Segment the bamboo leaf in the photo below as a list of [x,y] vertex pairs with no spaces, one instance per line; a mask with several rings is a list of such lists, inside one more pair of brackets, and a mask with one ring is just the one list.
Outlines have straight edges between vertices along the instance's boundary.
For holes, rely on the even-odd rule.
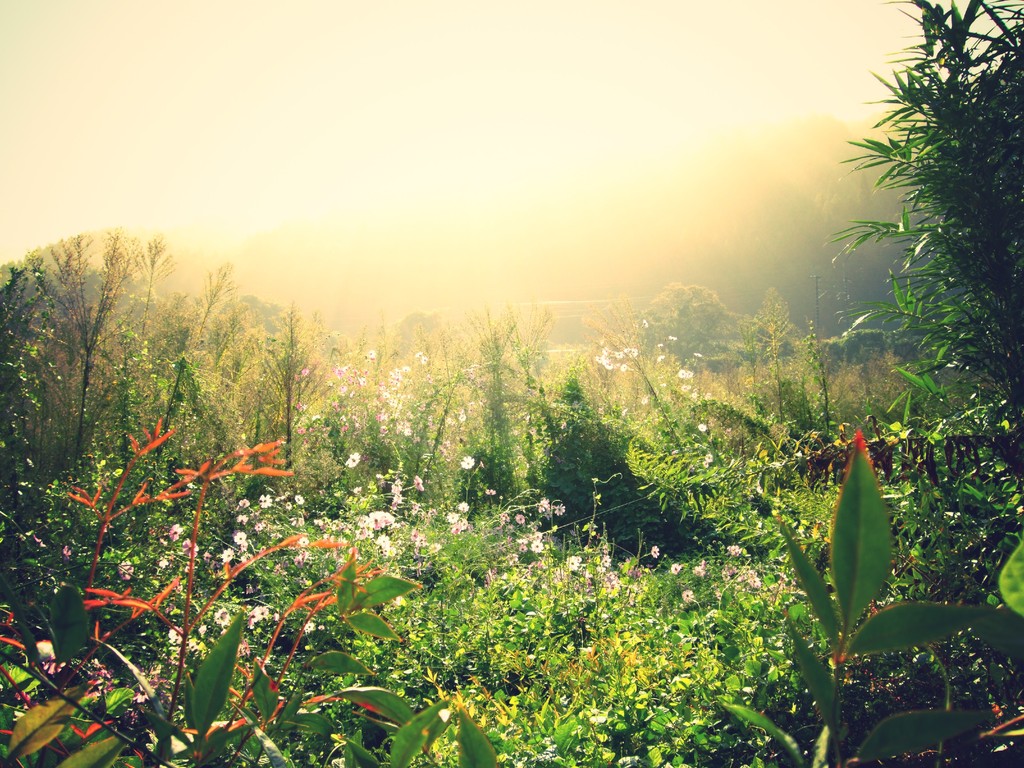
[[890,526],[888,516],[868,457],[863,435],[858,430],[836,511],[832,532],[832,575],[840,608],[841,620],[844,635],[848,635],[871,601],[876,598],[890,570],[891,562]]
[[880,611],[866,620],[849,644],[848,653],[863,655],[884,651],[906,649],[924,645],[941,640],[962,629],[991,616],[991,609],[980,606],[962,606],[931,603],[908,603],[892,605]]
[[764,730],[784,747],[791,761],[796,768],[804,768],[805,764],[795,739],[787,733],[776,726],[772,720],[765,715],[740,705],[725,703],[725,708],[742,721],[760,728]]
[[922,710],[899,713],[883,720],[871,731],[858,752],[858,758],[862,761],[878,760],[908,753],[914,753],[971,730],[991,718],[992,714],[989,710]]

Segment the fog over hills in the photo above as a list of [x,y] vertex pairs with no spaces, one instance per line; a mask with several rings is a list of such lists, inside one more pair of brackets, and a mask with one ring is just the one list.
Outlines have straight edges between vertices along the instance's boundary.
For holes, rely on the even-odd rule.
[[713,287],[732,311],[754,313],[768,287],[776,287],[790,303],[798,326],[815,317],[815,274],[822,330],[833,334],[843,327],[836,314],[859,302],[883,297],[894,254],[867,247],[852,256],[838,257],[842,246],[828,242],[853,219],[894,216],[895,196],[874,192],[872,176],[843,163],[857,153],[847,142],[867,134],[868,126],[851,127],[828,117],[733,133],[700,145],[614,167],[585,169],[571,177],[552,177],[547,184],[474,199],[474,189],[424,205],[395,206],[386,216],[370,206],[288,224],[242,239],[186,230],[165,232],[179,265],[168,289],[196,290],[205,272],[226,260],[233,263],[240,291],[277,303],[297,302],[304,310],[320,312],[328,326],[346,332],[396,322],[416,311],[457,317],[472,309],[534,303],[548,305],[560,320],[557,335],[570,339],[579,335],[579,318],[591,304],[627,297],[639,309],[670,281]]

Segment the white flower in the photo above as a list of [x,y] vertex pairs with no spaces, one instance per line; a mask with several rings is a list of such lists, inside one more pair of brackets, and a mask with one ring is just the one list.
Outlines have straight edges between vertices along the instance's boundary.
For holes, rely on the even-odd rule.
[[351,468],[355,468],[359,463],[361,459],[361,455],[357,452],[353,452],[350,456],[346,462],[346,467]]
[[294,502],[299,505],[305,504],[304,503],[304,497],[300,495],[296,494],[294,498]]
[[475,466],[476,462],[474,458],[470,456],[465,456],[461,462],[461,468],[465,470],[471,470]]

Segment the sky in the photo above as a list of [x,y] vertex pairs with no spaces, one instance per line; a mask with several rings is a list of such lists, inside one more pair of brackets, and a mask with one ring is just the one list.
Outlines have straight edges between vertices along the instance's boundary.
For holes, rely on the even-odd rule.
[[614,179],[733,128],[825,114],[856,121],[878,112],[885,91],[871,73],[889,74],[894,53],[910,44],[916,27],[901,6],[874,0],[733,0],[727,4],[678,0],[527,0],[335,1],[142,3],[110,0],[6,1],[0,11],[0,262],[75,233],[114,227],[205,231],[233,237],[328,222],[431,220],[450,231],[553,188],[584,191],[603,178]]

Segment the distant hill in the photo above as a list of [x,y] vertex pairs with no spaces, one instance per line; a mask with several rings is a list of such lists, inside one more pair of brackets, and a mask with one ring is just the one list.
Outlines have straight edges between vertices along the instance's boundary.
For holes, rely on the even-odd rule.
[[388,213],[352,212],[287,225],[240,240],[186,230],[165,232],[179,267],[164,288],[197,291],[206,272],[226,260],[233,262],[240,292],[285,305],[295,300],[303,309],[320,311],[327,325],[349,333],[419,312],[458,316],[477,307],[524,303],[548,304],[559,318],[557,337],[569,341],[582,335],[581,317],[592,303],[628,296],[639,308],[669,282],[705,285],[717,291],[731,311],[754,313],[768,287],[775,287],[791,305],[794,321],[801,327],[815,316],[815,274],[822,331],[831,334],[845,327],[840,314],[859,303],[885,297],[887,274],[898,254],[891,249],[867,246],[855,255],[837,258],[842,246],[828,242],[853,219],[896,217],[896,196],[874,192],[871,176],[843,163],[857,153],[847,142],[868,132],[826,117],[725,135],[700,146],[682,148],[672,157],[650,157],[626,167],[595,168],[588,178],[553,179],[542,188],[517,190],[497,199],[439,201],[430,207]]

